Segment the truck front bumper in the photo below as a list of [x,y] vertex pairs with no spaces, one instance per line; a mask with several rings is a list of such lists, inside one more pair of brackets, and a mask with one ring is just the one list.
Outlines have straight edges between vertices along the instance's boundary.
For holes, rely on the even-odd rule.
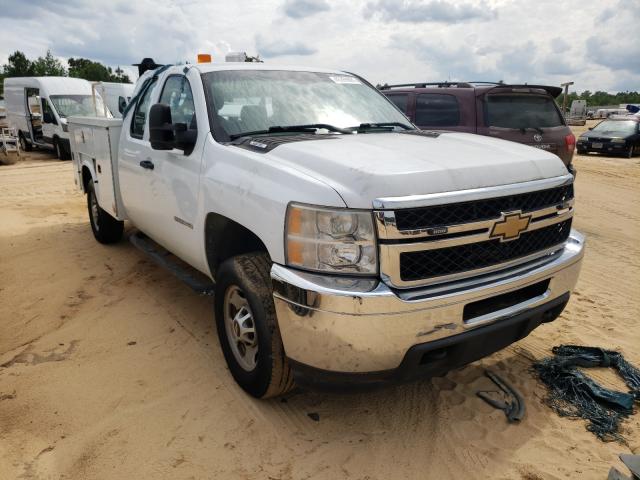
[[274,264],[271,271],[275,305],[281,335],[297,384],[322,388],[366,387],[443,374],[447,371],[486,356],[526,336],[541,323],[554,320],[562,311],[577,280],[584,251],[584,237],[573,229],[566,246],[558,253],[500,273],[449,284],[404,290],[393,289],[378,280],[339,277],[302,272]]

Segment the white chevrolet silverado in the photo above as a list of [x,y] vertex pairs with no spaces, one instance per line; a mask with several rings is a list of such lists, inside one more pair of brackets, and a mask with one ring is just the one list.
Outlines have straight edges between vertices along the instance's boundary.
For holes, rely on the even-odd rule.
[[86,193],[91,227],[99,243],[120,241],[126,219],[138,230],[130,236],[172,253],[177,262],[215,283],[215,320],[222,349],[232,376],[247,393],[262,398],[285,393],[295,384],[318,388],[368,387],[437,375],[478,359],[523,338],[542,323],[554,321],[563,310],[576,283],[583,255],[584,238],[571,227],[574,206],[573,179],[558,156],[519,144],[470,134],[420,131],[383,95],[360,77],[341,71],[275,67],[248,62],[161,67],[142,75],[123,119],[70,118],[71,141],[77,184]]

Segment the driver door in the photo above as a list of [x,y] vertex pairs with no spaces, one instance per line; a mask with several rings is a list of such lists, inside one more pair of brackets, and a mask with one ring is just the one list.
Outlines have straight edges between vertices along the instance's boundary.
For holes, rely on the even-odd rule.
[[[192,151],[172,150],[154,150],[154,162],[153,179],[156,207],[161,216],[159,220],[163,226],[159,242],[169,250],[192,265],[199,263],[201,253],[192,247],[198,244],[197,230],[195,226],[198,210],[198,199],[201,162],[201,150],[195,147]],[[173,125],[184,123],[191,129],[197,129],[194,100],[191,86],[187,78],[181,74],[170,74],[164,81],[158,102],[169,106]]]
[[53,144],[53,137],[55,133],[58,123],[54,114],[52,106],[47,98],[42,97],[41,100],[42,122],[42,142],[49,144]]

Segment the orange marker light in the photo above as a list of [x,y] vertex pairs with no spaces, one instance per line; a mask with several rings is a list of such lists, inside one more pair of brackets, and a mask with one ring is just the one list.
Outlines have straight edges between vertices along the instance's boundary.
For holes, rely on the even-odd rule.
[[303,246],[302,242],[291,240],[289,240],[287,246],[287,259],[289,263],[296,265],[303,265]]
[[212,62],[212,58],[210,54],[198,54],[197,57],[197,63],[210,63]]
[[293,207],[289,209],[288,228],[288,233],[296,235],[297,234],[301,234],[302,230],[302,210],[298,208]]

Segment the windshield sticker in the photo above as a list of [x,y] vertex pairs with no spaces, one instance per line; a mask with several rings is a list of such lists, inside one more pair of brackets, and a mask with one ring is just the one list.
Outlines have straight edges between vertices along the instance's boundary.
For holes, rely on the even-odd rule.
[[360,80],[359,80],[355,77],[348,75],[333,75],[328,77],[335,83],[340,84],[361,84]]

